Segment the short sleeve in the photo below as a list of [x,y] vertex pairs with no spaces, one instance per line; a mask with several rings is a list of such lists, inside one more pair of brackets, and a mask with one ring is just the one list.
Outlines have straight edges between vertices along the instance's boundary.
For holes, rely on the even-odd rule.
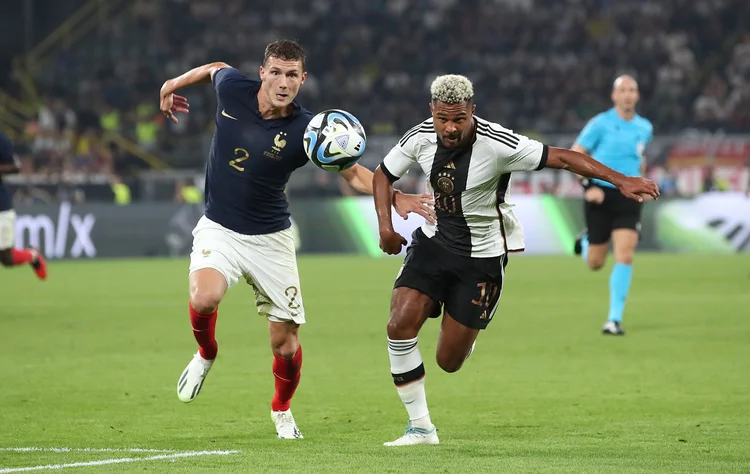
[[0,133],[0,164],[9,164],[14,163],[14,152],[12,143],[8,137],[2,133]]
[[648,124],[646,137],[644,145],[646,146],[652,141],[653,137],[653,125],[649,122]]
[[402,138],[390,151],[386,156],[381,164],[381,168],[386,175],[393,181],[402,177],[417,160],[417,153],[416,149],[418,141],[418,137],[414,133],[408,132]]
[[239,70],[229,67],[221,69],[214,73],[213,82],[215,90],[218,96],[223,97],[231,97],[240,95],[245,93],[248,87],[252,85],[252,82],[243,74]]
[[542,169],[546,166],[548,154],[548,147],[540,142],[518,134],[513,134],[514,139],[518,141],[514,148],[503,143],[498,151],[498,155],[501,171],[504,173],[524,171],[537,171]]
[[581,146],[590,154],[594,153],[600,141],[603,134],[603,124],[598,116],[590,120],[578,136],[575,143]]

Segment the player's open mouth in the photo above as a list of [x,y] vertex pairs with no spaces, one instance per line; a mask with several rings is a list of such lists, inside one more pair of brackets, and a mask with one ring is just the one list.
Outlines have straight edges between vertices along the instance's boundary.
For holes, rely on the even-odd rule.
[[287,94],[276,94],[276,98],[281,101],[285,101],[288,96]]

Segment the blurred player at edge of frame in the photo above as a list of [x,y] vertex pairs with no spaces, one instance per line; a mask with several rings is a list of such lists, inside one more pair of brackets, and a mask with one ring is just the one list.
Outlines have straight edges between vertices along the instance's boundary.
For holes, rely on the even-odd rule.
[[[604,267],[611,239],[615,261],[609,280],[609,308],[607,320],[602,328],[602,333],[606,335],[625,335],[622,324],[624,310],[632,279],[634,254],[639,241],[641,222],[642,203],[626,199],[611,183],[598,179],[589,179],[584,177],[580,179],[585,189],[584,200],[584,209],[586,228],[575,241],[574,252],[582,257],[592,271]],[[604,164],[628,176],[644,176],[646,168],[646,159],[643,152],[653,137],[653,127],[650,121],[635,112],[639,97],[638,83],[630,76],[624,74],[614,81],[611,96],[614,106],[591,119],[578,136],[572,150],[588,154]]]
[[392,186],[415,163],[426,173],[428,188],[433,191],[437,218],[435,223],[427,222],[415,232],[391,294],[390,317],[386,328],[392,378],[409,417],[405,433],[385,446],[402,446],[439,443],[436,429],[430,418],[425,395],[425,370],[418,346],[418,333],[428,317],[443,317],[436,353],[437,363],[446,372],[457,372],[472,352],[479,332],[487,327],[495,315],[503,289],[508,253],[524,250],[523,231],[508,202],[511,173],[549,168],[562,169],[614,183],[624,196],[640,202],[642,194],[658,198],[658,187],[648,179],[627,177],[578,152],[548,146],[476,116],[472,83],[465,76],[447,75],[436,78],[431,86],[431,117],[408,131],[386,156],[374,175],[375,206],[378,217],[381,249],[388,254],[398,254],[407,241],[393,229],[391,220]]
[[[192,327],[199,349],[180,376],[177,385],[178,399],[190,403],[199,393],[218,353],[215,331],[218,307],[227,290],[244,278],[254,289],[258,313],[267,318],[273,357],[272,371],[275,379],[275,393],[271,402],[271,413],[279,439],[302,438],[290,409],[291,399],[300,381],[302,352],[298,336],[298,327],[306,321],[287,200],[284,191],[291,173],[309,161],[303,147],[303,133],[313,114],[294,101],[307,76],[304,51],[297,42],[279,39],[266,47],[262,65],[259,69],[260,80],[251,79],[225,63],[217,62],[198,67],[165,82],[161,90],[160,108],[166,117],[175,122],[177,113],[189,113],[187,98],[174,94],[178,90],[199,83],[212,83],[217,96],[216,125],[207,166],[205,192],[206,211],[193,231],[194,238],[189,271],[190,302],[189,313]],[[431,197],[397,193],[394,206],[401,217],[415,211],[428,219],[432,218]],[[372,172],[359,164],[340,173],[355,189],[363,193],[372,194]]]
[[0,264],[6,267],[11,267],[28,264],[30,265],[40,280],[45,280],[47,276],[47,266],[43,255],[37,250],[32,248],[26,249],[14,249],[16,215],[12,203],[12,196],[2,180],[3,175],[17,174],[20,170],[20,163],[14,152],[12,141],[0,131]]

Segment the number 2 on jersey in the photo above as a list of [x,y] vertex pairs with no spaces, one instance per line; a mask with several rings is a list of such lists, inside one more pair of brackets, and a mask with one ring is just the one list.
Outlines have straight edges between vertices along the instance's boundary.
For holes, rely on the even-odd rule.
[[234,150],[235,158],[229,162],[229,165],[241,172],[243,172],[245,168],[243,166],[239,166],[239,162],[240,163],[248,159],[249,159],[249,155],[248,151],[243,148],[237,148]]
[[301,306],[299,302],[296,299],[299,293],[298,287],[294,286],[290,286],[285,289],[285,294],[289,299],[288,307],[293,310],[298,310]]

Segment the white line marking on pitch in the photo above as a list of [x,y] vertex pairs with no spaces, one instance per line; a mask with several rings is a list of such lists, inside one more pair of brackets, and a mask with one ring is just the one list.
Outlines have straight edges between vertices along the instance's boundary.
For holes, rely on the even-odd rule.
[[97,466],[126,463],[149,461],[166,460],[191,457],[215,455],[227,455],[239,453],[240,451],[232,450],[230,451],[200,451],[174,452],[170,454],[162,454],[140,458],[118,458],[84,462],[80,462],[61,464],[32,466],[28,467],[8,468],[0,469],[0,474],[43,470],[55,470],[76,467]]
[[178,450],[160,449],[128,448],[80,448],[58,447],[8,447],[4,448],[0,447],[0,451],[19,452],[53,452],[57,453],[70,452],[91,452],[95,453],[102,452],[117,452],[140,453],[174,453]]

